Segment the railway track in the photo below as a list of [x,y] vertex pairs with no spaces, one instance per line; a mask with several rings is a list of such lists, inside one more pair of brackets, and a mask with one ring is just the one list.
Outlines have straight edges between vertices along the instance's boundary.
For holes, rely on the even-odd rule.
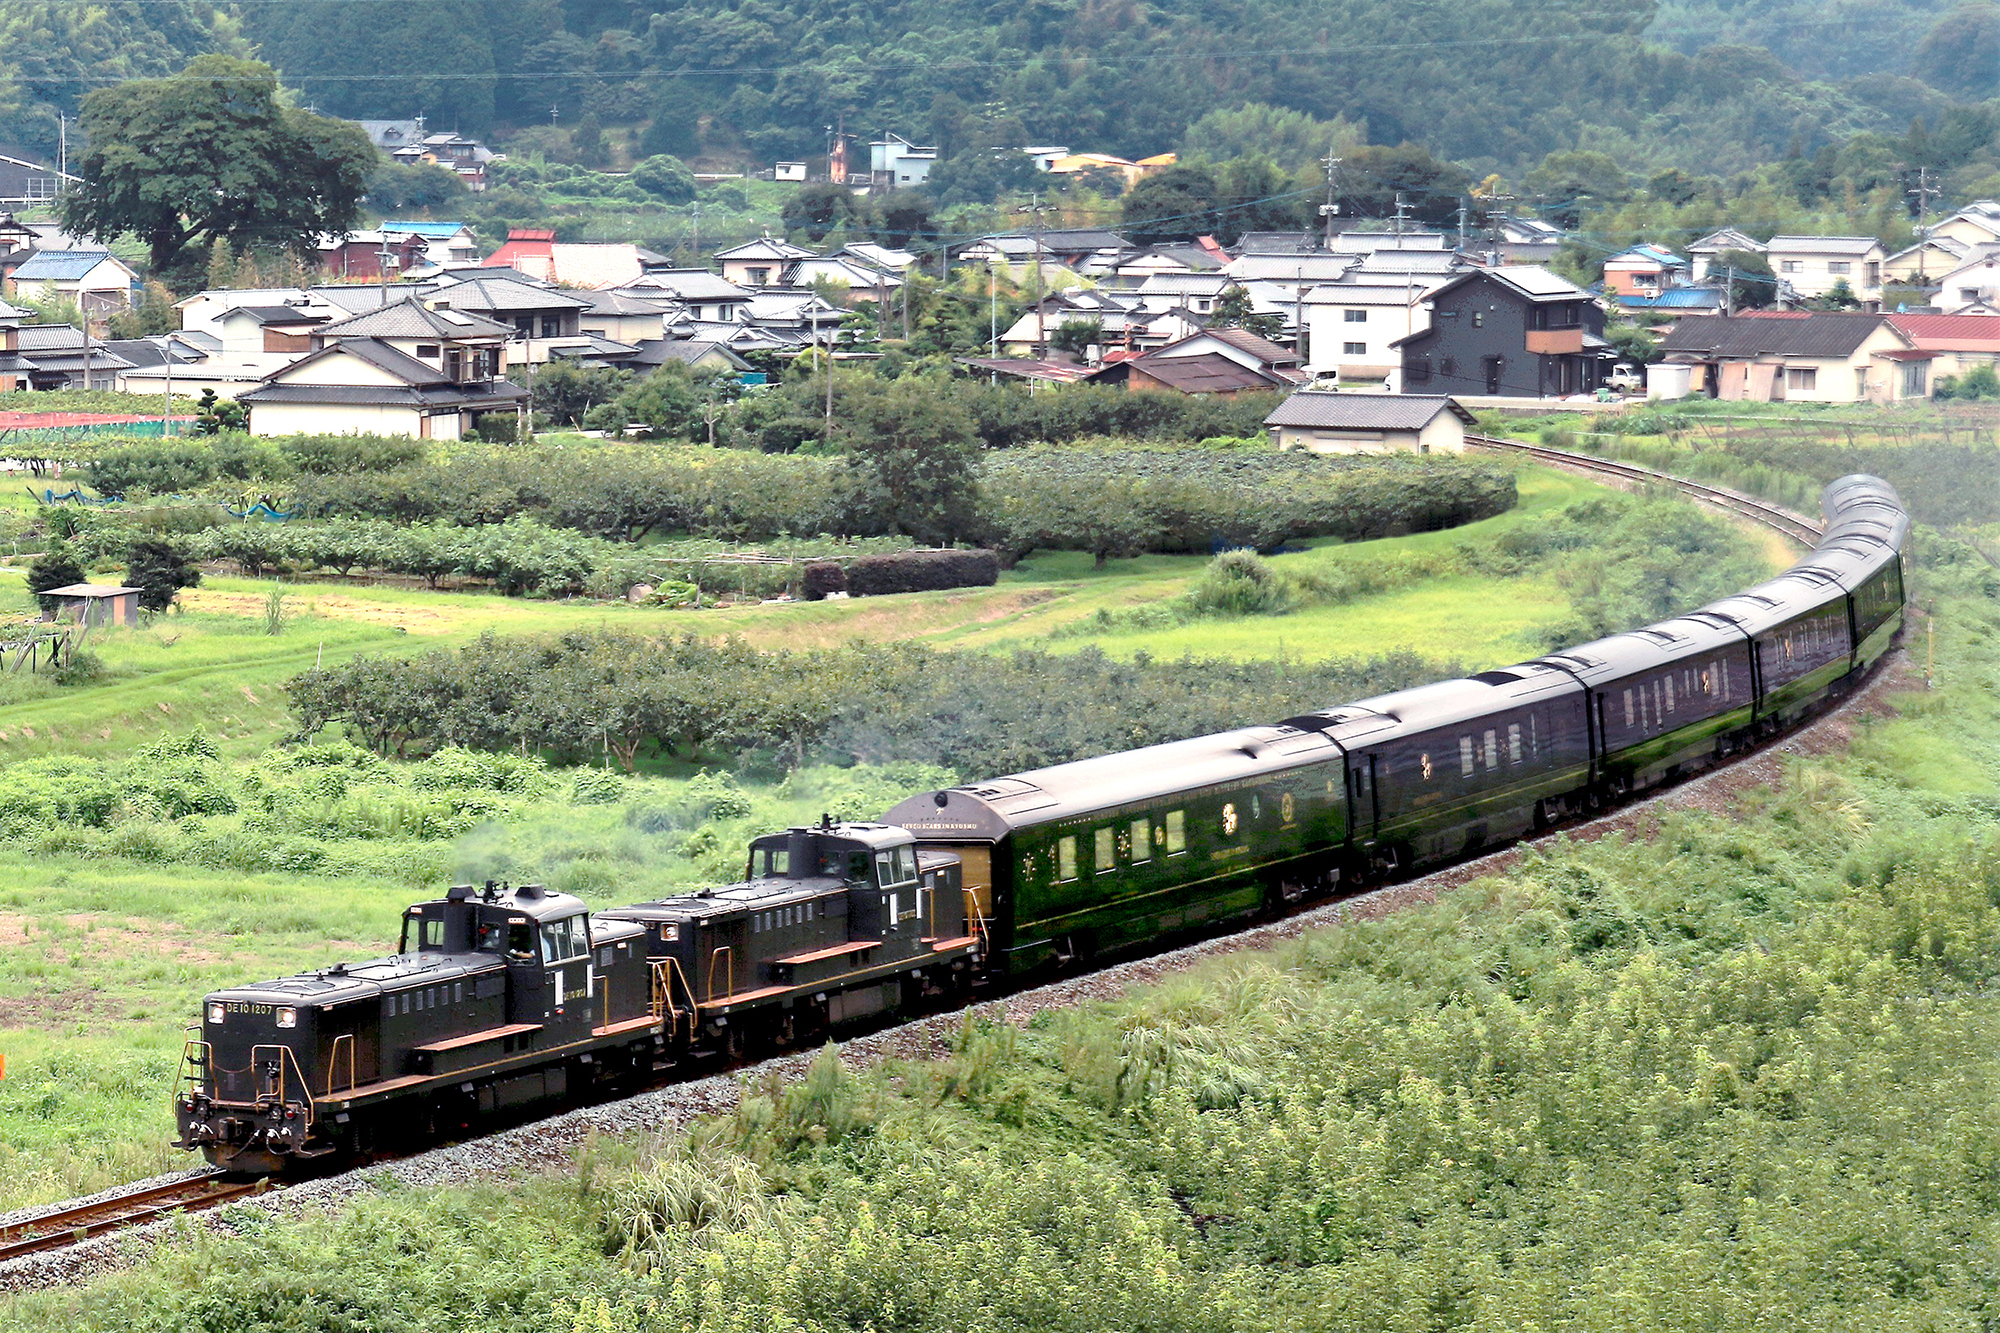
[[144,1185],[0,1227],[0,1265],[30,1255],[62,1249],[124,1229],[156,1221],[173,1214],[203,1211],[273,1189],[270,1180],[231,1181],[218,1171],[161,1185]]
[[1467,435],[1468,446],[1497,453],[1522,455],[1559,467],[1636,483],[1672,487],[1698,502],[1748,518],[1811,547],[1823,534],[1823,527],[1806,516],[1737,491],[1682,478],[1642,466],[1581,453],[1495,437]]

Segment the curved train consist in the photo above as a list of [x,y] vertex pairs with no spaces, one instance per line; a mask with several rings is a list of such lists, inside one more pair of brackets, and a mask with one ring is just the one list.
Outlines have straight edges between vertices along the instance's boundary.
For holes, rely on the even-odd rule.
[[176,1105],[182,1145],[231,1170],[272,1171],[313,1156],[367,1146],[408,1127],[465,1124],[505,1106],[633,1084],[660,1066],[710,1053],[809,1040],[844,1022],[964,994],[970,983],[1138,946],[1479,851],[1560,818],[1718,762],[1838,699],[1889,649],[1902,624],[1909,523],[1894,489],[1874,477],[1847,477],[1826,488],[1826,531],[1811,553],[1784,574],[1697,611],[1532,661],[1250,727],[910,797],[875,823],[823,823],[756,839],[743,883],[592,914],[579,899],[530,887],[462,887],[407,909],[399,954],[207,995]]

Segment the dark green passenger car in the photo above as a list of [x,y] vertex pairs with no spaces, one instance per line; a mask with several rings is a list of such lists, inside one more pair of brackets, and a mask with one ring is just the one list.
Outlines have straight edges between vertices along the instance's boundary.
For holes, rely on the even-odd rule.
[[883,822],[909,829],[922,845],[959,855],[968,899],[989,941],[991,968],[1017,973],[1047,961],[1092,955],[1255,912],[1271,893],[1298,897],[1337,878],[1337,860],[1327,853],[1346,839],[1346,803],[1339,749],[1324,736],[1287,727],[1258,727],[1170,743],[913,797],[885,813]]

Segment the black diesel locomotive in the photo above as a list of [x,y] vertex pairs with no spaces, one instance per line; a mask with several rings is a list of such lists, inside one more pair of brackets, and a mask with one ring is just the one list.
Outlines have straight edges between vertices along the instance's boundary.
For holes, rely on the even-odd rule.
[[463,888],[408,909],[398,956],[208,995],[177,1105],[182,1144],[233,1170],[274,1171],[302,1158],[372,1143],[393,1127],[467,1123],[507,1105],[622,1084],[689,1054],[808,1040],[841,1022],[962,993],[976,972],[996,977],[1146,943],[1495,846],[1552,820],[1708,766],[1839,698],[1890,646],[1901,625],[1908,521],[1893,488],[1872,477],[1847,477],[1826,489],[1827,531],[1810,555],[1780,577],[1694,612],[1527,663],[1300,715],[1286,721],[1057,766],[909,798],[875,824],[822,824],[757,839],[743,884],[591,914],[578,899],[533,888]]
[[181,1145],[232,1171],[266,1173],[298,1161],[474,1121],[508,1106],[631,1085],[658,1065],[709,1050],[739,1053],[755,1040],[806,1040],[845,1020],[914,1005],[927,995],[965,990],[980,941],[967,931],[956,859],[916,848],[910,833],[877,824],[823,824],[756,839],[744,883],[592,914],[578,898],[533,887],[462,886],[406,910],[398,955],[216,992],[205,997],[200,1034],[188,1043],[177,1110]]

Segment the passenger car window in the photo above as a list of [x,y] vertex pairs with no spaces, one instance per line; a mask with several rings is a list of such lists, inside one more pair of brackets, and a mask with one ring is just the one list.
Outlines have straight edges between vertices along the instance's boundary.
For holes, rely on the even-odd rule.
[[1474,771],[1474,742],[1470,736],[1460,738],[1459,743],[1461,776],[1471,776]]
[[1116,843],[1115,830],[1110,825],[1095,830],[1095,850],[1094,868],[1097,873],[1106,873],[1116,868]]
[[1141,818],[1131,822],[1130,828],[1131,844],[1131,858],[1135,863],[1147,861],[1151,856],[1151,827],[1149,819]]
[[1075,835],[1068,835],[1059,839],[1057,845],[1057,877],[1061,882],[1077,879],[1077,848]]
[[1167,813],[1165,820],[1165,848],[1168,855],[1180,854],[1186,850],[1184,811],[1175,810]]
[[1492,729],[1487,729],[1483,735],[1484,762],[1485,768],[1490,771],[1498,766],[1499,759],[1498,755],[1497,732]]
[[1519,724],[1509,724],[1507,729],[1508,735],[1508,757],[1510,763],[1519,763],[1523,758],[1521,729]]

